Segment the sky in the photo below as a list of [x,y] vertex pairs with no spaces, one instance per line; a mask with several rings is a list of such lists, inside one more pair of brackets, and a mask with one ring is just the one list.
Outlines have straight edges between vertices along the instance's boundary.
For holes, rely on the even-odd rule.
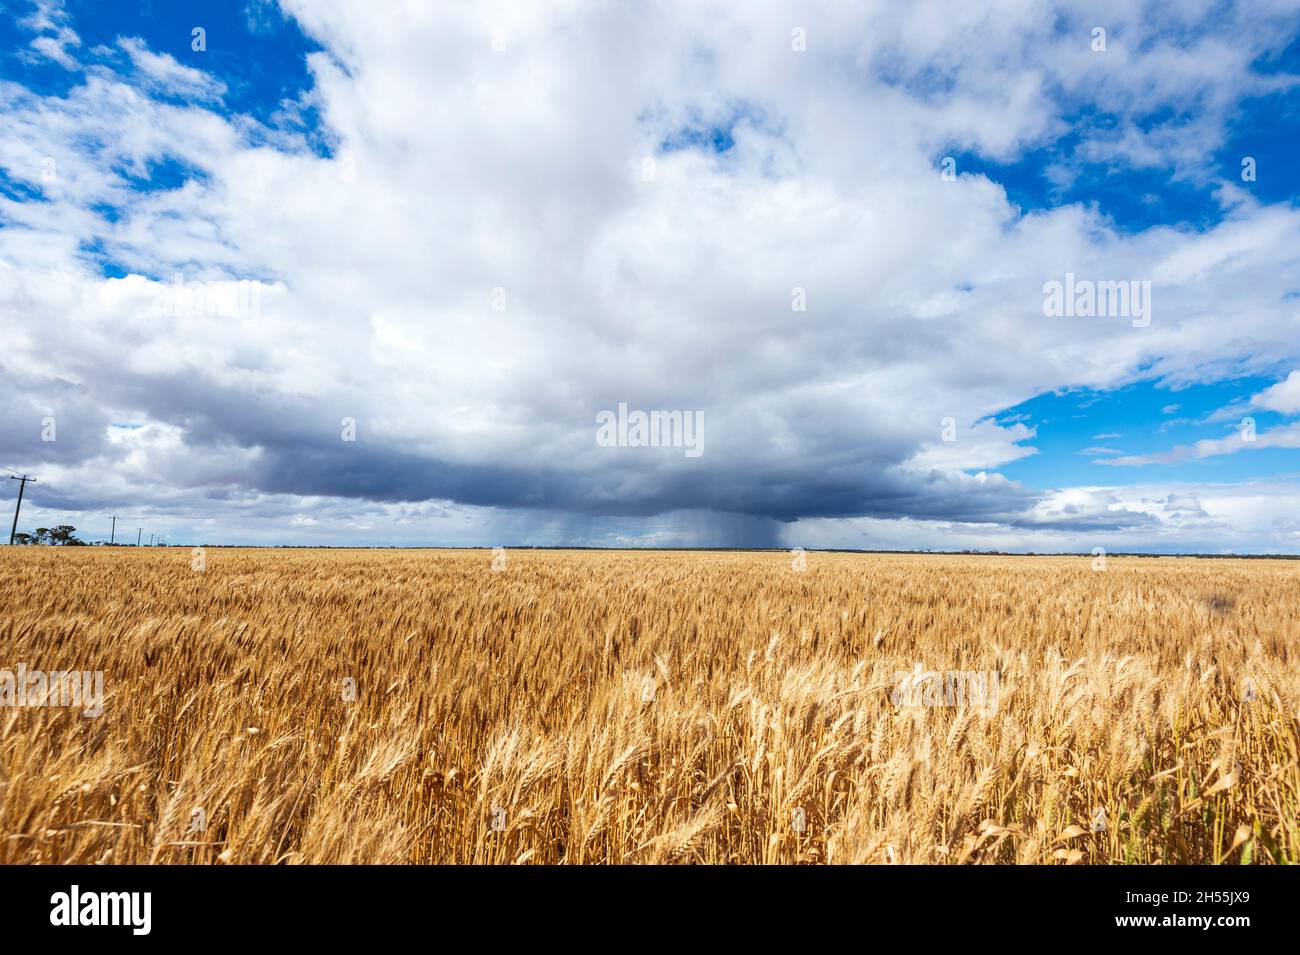
[[[4,0],[0,7],[0,468],[30,475],[18,530],[69,523],[86,539],[153,537],[170,543],[395,546],[705,546],[1107,552],[1300,553],[1300,1],[941,3],[363,3],[358,0],[97,3],[72,0]],[[697,426],[640,447],[634,417],[655,411]]]

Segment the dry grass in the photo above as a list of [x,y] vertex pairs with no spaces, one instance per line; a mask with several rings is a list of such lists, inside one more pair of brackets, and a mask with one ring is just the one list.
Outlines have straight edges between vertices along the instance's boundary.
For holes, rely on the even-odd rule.
[[[0,554],[0,668],[103,669],[108,701],[98,719],[60,708],[0,708],[0,861],[11,863],[526,862],[530,863],[1053,862],[1295,862],[1300,855],[1298,750],[1300,563],[1112,558],[1101,573],[1085,558],[808,555],[806,572],[793,572],[788,554],[513,552],[497,574],[487,552],[208,551],[206,572],[193,572],[189,550],[4,549]],[[1002,682],[996,709],[895,706],[896,674],[920,664],[928,670],[997,671]],[[193,808],[204,807],[206,829],[191,830]],[[344,700],[344,678],[357,680],[357,700]]]

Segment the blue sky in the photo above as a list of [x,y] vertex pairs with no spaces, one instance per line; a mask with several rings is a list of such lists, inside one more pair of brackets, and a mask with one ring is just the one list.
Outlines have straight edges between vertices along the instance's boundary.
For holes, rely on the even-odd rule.
[[996,416],[1001,423],[1022,421],[1037,432],[1031,443],[1038,453],[1010,463],[1001,470],[1009,477],[1035,487],[1053,487],[1070,483],[1135,484],[1157,481],[1232,482],[1300,477],[1300,457],[1294,449],[1273,448],[1190,461],[1174,465],[1149,464],[1142,467],[1119,468],[1100,463],[1124,455],[1144,454],[1238,433],[1242,418],[1252,417],[1260,431],[1285,423],[1286,416],[1259,408],[1228,418],[1215,415],[1274,384],[1273,379],[1251,376],[1173,389],[1147,381],[1109,390],[1083,389],[1037,396]]
[[[137,37],[145,40],[149,49],[218,78],[225,86],[220,111],[228,115],[247,114],[263,122],[284,123],[283,102],[296,100],[313,87],[305,56],[323,49],[302,33],[292,18],[286,18],[276,4],[235,0],[181,4],[159,0],[143,0],[130,4],[105,4],[87,0],[73,0],[59,5],[80,41],[77,57],[85,64],[123,65],[124,56],[116,45],[120,37]],[[28,56],[27,47],[33,31],[18,24],[38,8],[33,2],[9,4],[0,31],[5,51],[4,77],[40,94],[65,96],[83,80],[83,75],[48,58]],[[194,27],[205,29],[205,51],[194,50]],[[159,90],[159,99],[184,102],[185,97]],[[311,117],[310,128],[318,126]]]
[[[937,22],[914,4],[884,4],[868,13],[826,3],[697,12],[674,2],[643,10],[436,6],[388,19],[347,0],[132,4],[15,0],[0,16],[0,467],[41,476],[28,520],[98,529],[119,512],[175,542],[665,546],[831,546],[1063,550],[1120,549],[1300,552],[1300,215],[1294,171],[1300,146],[1300,4],[968,5]],[[599,445],[595,416],[618,406],[703,413],[706,452]],[[1149,282],[1152,317],[1045,315],[1046,287],[1069,274],[1088,283]],[[339,438],[344,419],[358,421],[358,441]]]

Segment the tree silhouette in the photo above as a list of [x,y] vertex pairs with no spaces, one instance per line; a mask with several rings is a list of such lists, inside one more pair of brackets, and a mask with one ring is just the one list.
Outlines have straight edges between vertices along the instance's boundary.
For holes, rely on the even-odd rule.
[[[36,528],[33,535],[21,535],[26,538],[26,543],[32,543],[59,546],[84,546],[85,542],[74,536],[76,528],[70,525],[58,525],[53,528]],[[19,535],[15,535],[15,540],[18,541]]]

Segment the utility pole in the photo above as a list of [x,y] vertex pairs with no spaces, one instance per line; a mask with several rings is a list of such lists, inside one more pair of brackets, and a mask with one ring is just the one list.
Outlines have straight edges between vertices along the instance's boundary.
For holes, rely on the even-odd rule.
[[140,546],[142,534],[142,528],[138,528],[138,533],[137,546]]
[[112,518],[112,529],[111,533],[110,544],[113,544],[115,541],[115,526],[117,517],[115,514]]
[[10,477],[14,480],[20,480],[20,487],[9,541],[9,545],[13,544],[25,486],[28,481],[36,482],[35,478],[25,475],[21,477]]

